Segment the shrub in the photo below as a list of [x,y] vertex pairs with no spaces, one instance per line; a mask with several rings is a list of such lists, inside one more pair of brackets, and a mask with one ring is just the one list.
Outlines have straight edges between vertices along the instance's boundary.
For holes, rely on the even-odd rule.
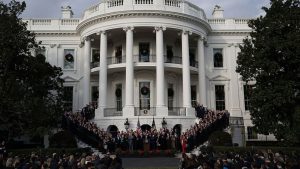
[[226,132],[221,131],[217,131],[213,133],[212,133],[209,138],[208,141],[210,145],[215,146],[231,146],[232,144],[232,139],[230,134]]
[[61,131],[55,134],[51,137],[50,136],[49,142],[50,140],[50,147],[53,148],[75,148],[77,147],[77,143],[75,137],[68,131]]

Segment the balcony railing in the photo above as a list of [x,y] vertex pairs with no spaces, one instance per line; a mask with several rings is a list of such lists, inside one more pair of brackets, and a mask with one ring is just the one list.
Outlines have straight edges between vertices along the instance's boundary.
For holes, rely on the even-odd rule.
[[171,107],[173,108],[169,108],[168,111],[168,116],[186,116],[186,108],[182,107]]
[[126,57],[124,56],[120,56],[122,57],[108,57],[107,60],[108,65],[115,64],[127,63],[126,62]]
[[171,63],[178,64],[182,64],[182,58],[177,56],[173,56],[171,57],[164,56],[165,63]]
[[113,117],[122,116],[123,115],[122,111],[118,111],[118,109],[116,108],[108,108],[104,109],[104,117]]
[[134,62],[156,62],[156,56],[154,55],[134,55]]
[[95,68],[100,66],[100,62],[91,62],[90,65],[91,69]]
[[[134,62],[139,63],[147,63],[147,62],[151,63],[156,62],[156,57],[155,55],[143,56],[138,55],[134,55]],[[117,64],[126,63],[126,56],[121,56],[123,57],[108,57],[107,59],[107,63],[108,65]],[[165,63],[182,64],[182,58],[177,56],[169,57],[164,56],[164,61]],[[190,66],[193,67],[198,68],[198,61],[194,60],[190,60]],[[90,65],[91,69],[95,68],[100,66],[100,62],[91,62]]]
[[135,110],[135,116],[155,116],[156,114],[156,109],[155,107],[151,107],[147,109],[139,108],[141,107],[136,107]]
[[190,60],[190,66],[193,67],[198,68],[198,61],[194,60]]

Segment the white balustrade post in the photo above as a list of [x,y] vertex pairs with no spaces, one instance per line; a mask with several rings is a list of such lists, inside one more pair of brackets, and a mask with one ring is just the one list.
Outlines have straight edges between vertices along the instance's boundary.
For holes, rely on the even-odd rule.
[[182,71],[183,89],[183,107],[185,107],[187,111],[187,116],[195,115],[193,114],[191,107],[192,109],[191,102],[191,86],[190,69],[189,50],[189,35],[191,35],[191,32],[187,31],[184,30],[182,33]]
[[165,81],[164,62],[164,48],[163,35],[163,31],[167,29],[166,28],[161,26],[159,27],[155,27],[156,37],[156,112],[158,116],[167,116],[168,111],[166,106],[165,103]]
[[89,37],[85,37],[84,55],[84,63],[83,67],[84,71],[83,82],[83,106],[86,106],[90,101],[90,71],[91,73],[90,66],[90,62],[91,46],[91,42]]
[[133,32],[134,28],[129,26],[122,29],[126,32],[126,87],[125,106],[123,109],[123,116],[127,117],[130,116],[134,116],[134,74],[133,55]]
[[205,69],[205,62],[204,45],[204,38],[199,36],[197,45],[198,51],[198,59],[199,63],[198,74],[198,83],[199,87],[200,103],[201,104],[205,107],[207,107],[206,87]]
[[98,118],[104,117],[104,111],[107,106],[107,35],[105,31],[102,31],[98,34],[100,34],[100,63],[99,82],[99,96],[98,103],[99,115],[98,112],[96,118]]

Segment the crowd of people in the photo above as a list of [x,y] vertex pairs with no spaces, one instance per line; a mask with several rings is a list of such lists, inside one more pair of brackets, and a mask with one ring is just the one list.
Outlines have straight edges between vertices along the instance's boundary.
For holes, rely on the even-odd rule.
[[166,149],[171,150],[171,149],[181,151],[184,153],[192,150],[207,140],[209,134],[217,129],[222,129],[228,126],[229,117],[229,113],[226,111],[214,111],[201,108],[203,110],[203,114],[195,124],[191,126],[191,128],[181,133],[178,131],[172,129],[170,130],[166,128],[157,129],[153,128],[150,130],[141,130],[141,128],[137,128],[136,130],[119,131],[115,133],[111,133],[97,127],[95,123],[91,122],[81,113],[73,113],[69,112],[65,113],[64,120],[67,125],[71,131],[75,132],[80,135],[84,135],[81,137],[87,142],[97,148],[103,152],[115,152],[116,149],[120,149],[124,151],[145,150],[143,151],[166,150]]
[[122,169],[122,159],[117,155],[109,155],[82,153],[84,154],[73,154],[69,155],[65,154],[57,154],[55,153],[51,155],[40,155],[36,153],[32,153],[31,155],[10,156],[7,158],[0,158],[0,168],[13,169]]
[[246,151],[242,153],[228,152],[220,152],[216,153],[212,151],[207,150],[201,151],[197,150],[192,153],[183,154],[180,163],[180,169],[300,169],[300,155],[288,155],[281,152],[277,152],[275,153],[270,150],[262,151]]

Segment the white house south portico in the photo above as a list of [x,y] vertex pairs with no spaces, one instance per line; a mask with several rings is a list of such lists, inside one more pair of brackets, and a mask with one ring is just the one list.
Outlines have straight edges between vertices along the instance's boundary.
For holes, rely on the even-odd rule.
[[38,41],[42,41],[46,51],[38,51],[46,56],[49,63],[62,67],[64,73],[66,98],[65,103],[71,110],[75,111],[92,102],[97,104],[95,121],[99,127],[106,129],[113,124],[120,130],[125,130],[124,123],[128,117],[129,129],[137,128],[137,123],[151,125],[154,118],[157,128],[162,127],[163,117],[169,129],[177,125],[183,130],[187,129],[194,123],[195,115],[193,105],[197,103],[214,110],[228,110],[236,121],[237,126],[247,134],[251,135],[251,123],[250,116],[247,106],[248,100],[245,84],[235,71],[237,55],[239,51],[238,45],[242,43],[243,38],[248,35],[251,30],[247,24],[248,19],[224,19],[223,10],[218,6],[214,9],[213,18],[209,19],[201,8],[185,0],[107,0],[99,3],[84,11],[82,18],[78,19],[72,18],[72,12],[70,7],[62,7],[62,19],[34,19],[28,20],[28,29],[36,33]]

